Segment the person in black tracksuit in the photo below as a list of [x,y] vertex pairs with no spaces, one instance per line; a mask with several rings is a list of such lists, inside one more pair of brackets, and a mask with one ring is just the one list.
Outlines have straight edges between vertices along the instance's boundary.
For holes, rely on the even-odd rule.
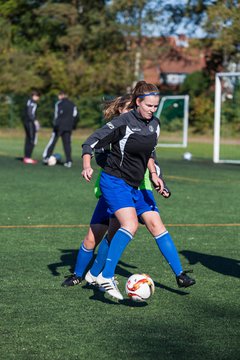
[[59,137],[61,137],[66,158],[65,166],[70,168],[72,166],[71,147],[71,136],[72,132],[76,127],[79,117],[78,111],[76,106],[73,102],[69,100],[65,92],[61,91],[58,95],[58,100],[55,106],[54,118],[53,123],[53,131],[49,142],[44,150],[43,155],[43,163],[47,164],[49,158],[52,154]]
[[37,103],[40,99],[40,95],[38,91],[33,91],[31,95],[31,98],[28,99],[24,109],[23,116],[23,123],[25,131],[26,137],[25,136],[24,155],[23,162],[26,164],[33,164],[37,163],[37,161],[32,159],[31,157],[35,146],[37,142],[37,133],[38,131],[40,126],[36,116],[37,108]]

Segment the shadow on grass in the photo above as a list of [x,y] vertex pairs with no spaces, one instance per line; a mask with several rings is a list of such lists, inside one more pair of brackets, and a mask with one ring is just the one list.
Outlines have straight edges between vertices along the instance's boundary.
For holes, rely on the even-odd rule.
[[[60,261],[55,263],[49,264],[48,267],[53,276],[60,276],[59,268],[69,266],[69,275],[73,274],[76,261],[78,253],[78,250],[66,249],[58,249],[62,254],[60,257]],[[138,268],[134,265],[129,264],[120,260],[116,268],[116,275],[123,277],[127,280],[130,276],[134,274],[134,269]],[[170,287],[158,282],[154,281],[155,287],[180,295],[184,296],[189,294],[189,292],[176,289]],[[85,274],[91,266],[95,258],[94,256],[92,260],[86,269]],[[99,298],[95,299],[101,301],[100,291],[97,290],[97,294]],[[129,271],[130,268],[133,271]],[[94,290],[96,290],[93,286]]]
[[205,254],[197,252],[186,250],[180,251],[180,253],[181,254],[188,260],[190,265],[193,265],[197,263],[200,263],[205,267],[211,270],[221,274],[230,276],[240,278],[240,260],[233,259],[225,257],[213,255]]
[[[87,284],[81,287],[84,289],[89,289],[93,290],[93,295],[89,297],[89,299],[98,301],[110,304],[119,305],[123,305],[129,307],[135,307],[142,308],[148,306],[148,302],[147,301],[141,302],[134,302],[133,300],[126,298],[122,300],[111,300],[111,298],[109,298],[107,294],[99,290],[95,287],[91,285]],[[187,295],[188,293],[186,292],[175,290],[166,286],[162,285],[163,286],[157,286],[180,295]],[[156,287],[156,283],[155,281],[155,285]]]
[[[75,264],[77,259],[78,251],[80,250],[64,249],[59,249],[59,250],[62,254],[60,257],[60,261],[55,263],[49,264],[48,267],[53,276],[58,276],[60,275],[59,268],[68,266],[69,268],[69,272],[72,274],[74,271]],[[128,264],[122,261],[119,261],[119,265],[120,264],[125,267],[133,269],[136,269],[137,267],[133,265]],[[89,265],[86,271],[90,268],[92,264],[95,259],[95,255]],[[126,270],[126,277],[129,277],[128,274],[133,274]],[[125,276],[122,272],[120,275]]]
[[[164,285],[154,280],[155,287],[158,288],[174,293],[180,295],[185,295],[189,294],[188,292],[175,289],[172,288]],[[130,272],[122,267],[122,265],[125,266],[123,262],[119,261],[118,265],[116,268],[116,274],[117,274],[121,276],[126,278],[127,279],[132,275],[135,273]]]
[[107,294],[106,293],[101,291],[94,286],[87,284],[86,285],[81,287],[84,289],[89,289],[93,291],[93,295],[90,296],[89,299],[106,303],[110,305],[122,305],[130,307],[144,307],[148,305],[147,302],[134,302],[130,299],[117,300],[117,299],[112,298]]
[[88,298],[91,300],[93,300],[102,302],[114,305],[122,305],[130,307],[144,307],[148,306],[148,303],[146,302],[135,302],[130,299],[117,300],[117,299],[110,298],[109,295],[102,291],[101,291],[94,286],[87,284],[86,285],[81,287],[84,289],[90,289],[93,291],[93,295]]
[[60,257],[60,261],[55,263],[49,264],[48,267],[53,276],[60,276],[59,268],[65,267],[68,266],[69,268],[69,272],[72,273],[74,272],[74,268],[76,261],[78,253],[78,250],[66,249],[59,249],[62,255]]

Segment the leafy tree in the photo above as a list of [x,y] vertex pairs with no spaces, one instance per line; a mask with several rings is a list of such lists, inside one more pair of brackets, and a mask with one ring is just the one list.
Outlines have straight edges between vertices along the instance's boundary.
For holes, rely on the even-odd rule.
[[190,98],[190,102],[189,106],[190,110],[190,117],[189,121],[190,125],[194,127],[196,132],[200,132],[203,133],[207,131],[212,128],[214,115],[213,98],[213,92],[211,88],[211,80],[209,74],[205,71],[198,71],[188,75],[183,83],[180,88],[180,93],[189,94]]
[[[88,97],[93,99],[91,106],[96,109],[96,102],[106,94],[115,95],[126,92],[134,82],[142,77],[142,70],[147,58],[157,64],[160,54],[168,50],[167,42],[163,42],[157,47],[154,35],[165,36],[173,33],[177,26],[184,21],[186,31],[192,31],[194,22],[197,26],[204,23],[207,33],[212,35],[205,40],[204,44],[209,50],[208,68],[214,73],[222,62],[239,61],[239,1],[233,1],[189,0],[186,7],[182,2],[172,4],[164,0],[49,0],[21,0],[17,1],[9,0],[0,0],[0,93],[7,95],[12,94],[22,95],[30,92],[33,87],[39,88],[45,96],[51,98],[60,87],[66,89],[71,97],[78,101],[82,98],[81,106],[89,106]],[[205,95],[196,87],[190,86],[188,82],[201,83],[201,89],[205,91],[208,84],[205,75],[195,74],[193,79],[189,78],[181,90],[188,88],[196,97]],[[98,115],[84,111],[87,123],[91,123],[91,115],[97,122]],[[197,46],[203,45],[198,42]]]
[[218,1],[215,6],[209,7],[207,12],[208,16],[206,21],[205,28],[208,33],[209,34],[213,33],[215,35],[212,40],[211,47],[212,51],[215,52],[221,53],[223,58],[223,65],[227,70],[229,62],[239,63],[240,59],[240,53],[239,55],[240,45],[240,30],[239,26],[240,20],[240,6],[239,1]]
[[[48,39],[48,47],[44,41],[43,58],[49,52],[49,48],[53,49],[57,59],[61,60],[64,65],[64,71],[67,75],[63,86],[68,88],[72,94],[85,94],[94,95],[108,91],[111,88],[113,92],[120,91],[126,91],[126,87],[128,83],[128,79],[125,73],[124,63],[126,56],[124,45],[123,36],[116,25],[113,17],[106,6],[104,1],[95,1],[94,4],[89,4],[89,1],[69,1],[68,3],[64,2],[48,2],[37,10],[39,25],[43,32],[46,26],[51,35]],[[51,78],[52,74],[48,72],[48,79],[54,82]]]
[[210,84],[210,79],[207,73],[202,71],[197,71],[193,73],[188,75],[183,83],[180,87],[180,93],[182,94],[186,94],[186,93],[190,95],[190,97],[195,97],[205,93],[208,91]]
[[[26,57],[26,64],[29,63],[32,72],[33,82],[42,88],[44,92],[52,91],[60,85],[69,89],[70,94],[89,93],[88,95],[109,91],[110,87],[113,92],[125,91],[130,79],[126,74],[125,62],[128,54],[125,48],[124,36],[115,21],[114,15],[104,1],[95,0],[90,2],[85,0],[59,1],[23,1],[15,2],[10,0],[4,1],[0,0],[1,16],[0,20],[6,22],[9,28],[8,45],[6,45],[6,41],[0,40],[0,49],[4,46],[4,55],[1,59],[4,64],[11,63],[12,67],[8,73],[8,77],[14,84],[18,70],[18,63],[12,60],[13,54],[21,53],[21,58]],[[40,76],[42,83],[36,80]],[[29,90],[32,84],[29,80]],[[1,38],[6,40],[6,35]]]
[[183,14],[183,6],[176,3],[173,7],[169,3],[163,0],[111,0],[111,11],[115,13],[116,20],[119,24],[125,37],[125,41],[127,42],[127,47],[131,55],[129,59],[130,63],[129,71],[134,71],[134,80],[137,81],[143,78],[143,67],[146,63],[146,60],[150,60],[157,63],[159,62],[159,55],[169,49],[169,44],[162,42],[160,47],[156,47],[156,36],[165,36],[173,33],[176,27],[182,19],[182,17],[178,15]]
[[17,93],[21,94],[30,92],[33,87],[37,87],[45,94],[50,96],[60,88],[66,89],[71,97],[78,99],[79,96],[100,97],[105,93],[119,94],[125,92],[127,87],[132,80],[132,71],[126,72],[129,56],[123,34],[115,20],[115,14],[111,12],[105,1],[93,0],[49,1],[21,1],[16,2],[11,0],[4,1],[0,0],[0,7],[1,11],[0,20],[1,27],[0,32],[0,93],[8,94]]
[[208,62],[207,64],[208,68],[214,72],[225,69],[227,72],[229,63],[233,63],[237,66],[240,60],[239,50],[240,48],[240,30],[239,26],[240,20],[240,5],[239,0],[196,0],[189,0],[185,12],[184,20],[188,18],[191,24],[201,25],[205,31],[205,40],[195,41],[195,45],[199,47],[204,47],[205,49],[209,49],[208,54]]
[[190,109],[190,118],[191,122],[190,122],[196,132],[204,134],[213,128],[214,110],[213,103],[212,99],[203,95],[200,95],[200,96],[192,98],[192,103]]
[[37,87],[41,88],[43,86],[43,82],[41,78],[35,71],[35,56],[28,53],[12,44],[12,28],[10,23],[7,19],[0,18],[0,80],[0,93],[6,94],[13,93],[21,93],[28,92],[30,88]]

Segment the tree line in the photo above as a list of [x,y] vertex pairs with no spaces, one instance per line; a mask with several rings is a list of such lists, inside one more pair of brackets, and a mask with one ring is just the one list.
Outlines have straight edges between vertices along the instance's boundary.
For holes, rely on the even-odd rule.
[[[226,68],[230,62],[239,63],[240,37],[239,22],[240,24],[239,1],[226,1],[190,0],[185,4],[160,0],[59,0],[21,0],[17,1],[7,0],[0,0],[0,126],[16,126],[19,122],[22,106],[26,96],[35,88],[42,92],[41,109],[44,126],[50,126],[53,105],[58,89],[64,89],[79,107],[82,119],[81,126],[98,126],[101,121],[101,112],[100,105],[103,98],[122,94],[129,90],[133,83],[141,78],[142,68],[147,58],[154,58],[161,49],[153,48],[151,40],[154,36],[168,36],[175,33],[181,25],[187,35],[193,34],[196,27],[200,25],[205,29],[206,36],[204,40],[196,40],[194,46],[203,47],[210,51],[207,67],[201,76],[208,79],[203,84],[199,83],[198,96],[208,97],[212,90],[213,74],[220,68]],[[183,88],[177,91],[187,91],[196,96],[191,86],[192,81],[186,81]]]

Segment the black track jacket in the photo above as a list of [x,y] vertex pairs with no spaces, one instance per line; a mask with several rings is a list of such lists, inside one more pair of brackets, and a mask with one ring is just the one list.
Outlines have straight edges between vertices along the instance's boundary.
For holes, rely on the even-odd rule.
[[32,99],[28,99],[24,109],[23,118],[23,120],[24,124],[33,123],[36,119],[37,103]]
[[144,177],[148,161],[152,154],[157,143],[157,140],[160,133],[160,122],[154,115],[150,121],[146,121],[135,109],[129,112],[116,117],[101,128],[93,133],[82,145],[83,150],[82,155],[87,154],[92,155],[94,149],[100,149],[111,143],[111,151],[103,168],[106,173],[123,179],[130,185],[137,188]]
[[78,111],[77,108],[73,102],[66,98],[64,98],[56,103],[55,107],[54,118],[53,124],[54,128],[60,132],[67,131],[71,131],[75,128],[77,123],[79,119]]

